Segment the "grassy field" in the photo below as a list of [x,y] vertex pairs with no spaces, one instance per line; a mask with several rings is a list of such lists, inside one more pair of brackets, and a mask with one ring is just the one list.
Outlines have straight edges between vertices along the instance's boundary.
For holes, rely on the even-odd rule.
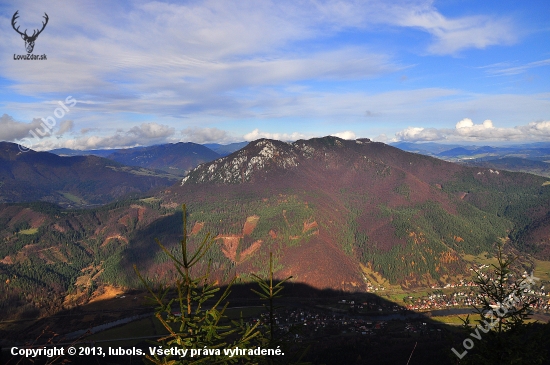
[[[457,326],[463,324],[462,320],[460,318],[466,319],[466,315],[450,315],[448,316],[432,316],[431,319],[437,322],[444,324],[453,325]],[[470,323],[474,323],[481,318],[480,315],[476,314],[472,314],[470,316],[469,315]]]
[[[463,324],[462,320],[460,318],[466,319],[466,315],[451,315],[449,316],[432,316],[431,319],[435,321],[439,322],[443,324],[452,325],[458,326]],[[470,324],[477,324],[478,322],[476,321],[480,320],[481,316],[477,314],[471,314],[469,317],[470,320]],[[524,322],[528,323],[532,323],[537,321],[536,320],[531,318],[532,319],[528,319]]]
[[[402,289],[394,289],[390,292],[385,293],[383,292],[376,293],[383,298],[387,299],[398,304],[403,305],[406,303],[403,300],[404,297],[412,296],[414,298],[424,297],[427,296],[435,290],[433,289],[425,288],[419,289],[404,290]],[[446,292],[446,290],[443,291]]]
[[77,204],[87,204],[87,202],[83,199],[75,195],[68,192],[58,191],[61,195],[62,195],[67,199]]
[[38,228],[30,228],[28,229],[22,230],[17,233],[25,235],[30,235],[34,234],[38,232]]
[[178,175],[171,174],[167,172],[161,172],[161,170],[154,171],[142,168],[125,166],[118,167],[112,166],[105,166],[114,171],[122,171],[130,173],[135,175],[142,176],[152,176],[170,179],[175,181],[181,177]]
[[160,200],[159,198],[153,197],[148,197],[150,198],[144,198],[139,200],[142,201],[146,203],[152,203]]
[[544,281],[550,281],[550,261],[545,261],[535,260],[535,270],[534,275]]
[[494,256],[491,258],[487,258],[488,252],[484,252],[476,256],[473,255],[463,254],[462,257],[465,261],[472,263],[489,265],[497,265],[498,261],[496,257]]
[[385,287],[387,287],[391,286],[391,285],[388,280],[381,275],[381,274],[362,264],[360,264],[362,271],[369,281],[375,285],[381,285]]

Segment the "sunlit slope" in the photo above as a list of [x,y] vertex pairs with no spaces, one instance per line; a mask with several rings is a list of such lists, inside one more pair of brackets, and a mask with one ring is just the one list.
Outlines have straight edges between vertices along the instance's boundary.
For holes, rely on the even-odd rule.
[[[223,283],[237,275],[244,281],[250,273],[266,274],[266,263],[270,252],[274,253],[276,274],[280,277],[290,275],[315,287],[345,290],[365,290],[370,275],[383,277],[390,283],[407,287],[425,286],[469,275],[468,265],[463,258],[491,252],[496,241],[505,238],[523,252],[541,258],[548,246],[544,223],[550,209],[550,187],[543,178],[532,175],[461,166],[366,140],[349,141],[328,137],[290,143],[260,139],[229,156],[197,167],[183,181],[146,199],[121,202],[93,210],[67,212],[50,206],[4,205],[1,211],[0,283],[7,289],[3,293],[18,301],[35,286],[60,296],[70,291],[76,301],[100,295],[102,285],[136,286],[137,282],[132,266],[137,265],[149,279],[169,283],[174,276],[168,261],[155,242],[156,237],[171,250],[177,250],[182,231],[181,203],[188,206],[188,232],[193,243],[210,234],[216,241],[208,257],[215,280]],[[536,234],[539,240],[535,246],[528,244],[529,234]]]

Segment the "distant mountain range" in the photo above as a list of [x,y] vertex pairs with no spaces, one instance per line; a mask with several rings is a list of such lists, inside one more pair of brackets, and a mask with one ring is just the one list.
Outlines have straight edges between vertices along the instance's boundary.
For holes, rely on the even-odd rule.
[[119,150],[106,156],[107,158],[129,166],[137,166],[152,169],[159,169],[176,175],[183,176],[191,169],[202,163],[214,160],[221,156],[212,150],[200,144],[179,142],[175,144],[167,144],[145,147],[141,147]]
[[472,166],[493,167],[512,171],[533,173],[543,176],[550,177],[550,143],[544,142],[502,146],[491,146],[449,145],[433,143],[421,143],[400,142],[391,144],[403,150],[435,157],[454,162],[462,163]]
[[109,203],[131,193],[143,193],[151,189],[170,185],[177,179],[186,175],[188,171],[202,163],[209,162],[228,154],[249,143],[245,142],[228,145],[210,144],[211,148],[195,143],[181,143],[111,150],[89,150],[85,151],[66,149],[59,149],[48,152],[27,151],[23,153],[18,149],[16,144],[0,141],[0,202],[16,202],[47,201],[67,207],[82,207]]
[[221,157],[226,156],[245,147],[249,142],[236,142],[238,143],[233,143],[225,145],[218,144],[214,143],[208,144],[204,144],[204,146],[209,148],[220,155]]
[[390,145],[406,151],[434,156],[455,158],[457,159],[475,156],[479,158],[488,157],[495,157],[493,158],[504,157],[513,154],[520,155],[524,158],[550,158],[550,142],[542,142],[523,144],[500,146],[482,146],[470,145],[442,144],[430,142],[428,143],[397,142]]
[[[550,184],[542,177],[482,167],[470,167],[408,152],[366,139],[344,140],[332,136],[289,143],[264,139],[252,142],[239,151],[196,167],[175,184],[144,197],[131,199],[92,209],[70,211],[45,203],[0,205],[0,242],[7,242],[0,247],[0,282],[11,310],[22,311],[41,303],[37,294],[27,301],[25,292],[48,293],[48,304],[54,297],[66,305],[88,300],[109,284],[132,288],[139,284],[132,265],[137,265],[145,277],[169,282],[176,275],[155,242],[157,238],[171,250],[176,250],[181,236],[181,203],[188,205],[190,247],[210,232],[217,241],[208,255],[214,279],[223,284],[237,274],[243,281],[252,273],[265,275],[269,254],[273,253],[276,277],[294,276],[294,280],[319,288],[365,291],[370,284],[399,285],[409,288],[446,284],[470,276],[469,266],[474,258],[494,251],[495,242],[502,240],[518,252],[540,259],[550,259]],[[93,169],[87,179],[104,174]],[[100,167],[104,160],[96,157],[91,160]],[[28,169],[35,162],[25,161]]]
[[[64,157],[71,156],[85,156],[92,155],[100,157],[105,157],[111,154],[120,150],[121,149],[108,149],[102,150],[104,149],[96,150],[77,150],[65,148],[58,149],[53,149],[47,152],[53,153],[60,156]],[[141,147],[136,147],[139,148]]]
[[455,148],[462,146],[454,144],[442,144],[431,142],[420,143],[408,142],[396,142],[394,143],[390,143],[390,145],[409,152],[418,153],[422,154],[435,156],[442,152]]
[[21,202],[44,201],[55,203],[68,207],[79,207],[109,203],[131,193],[143,193],[152,189],[171,185],[174,181],[174,176],[157,172],[142,168],[129,167],[107,159],[95,156],[85,156],[63,157],[47,152],[37,152],[30,150],[26,152],[21,152],[16,144],[5,142],[0,142],[0,202]]
[[122,149],[100,150],[75,150],[63,148],[49,151],[61,156],[70,156],[93,155],[107,158],[129,166],[137,166],[149,169],[154,169],[161,170],[174,175],[183,177],[191,169],[202,163],[212,161],[216,159],[230,154],[246,146],[249,142],[242,142],[225,145],[217,144],[208,144],[202,145],[189,142],[181,142],[173,144],[166,144]]

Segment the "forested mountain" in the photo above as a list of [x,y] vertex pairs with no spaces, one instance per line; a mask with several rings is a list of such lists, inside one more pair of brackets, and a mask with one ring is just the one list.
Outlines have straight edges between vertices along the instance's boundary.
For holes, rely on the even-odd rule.
[[[246,145],[246,143],[242,144],[222,145],[218,144],[200,145],[201,144],[179,142],[166,144],[121,149],[103,150],[88,150],[82,151],[63,148],[49,151],[61,156],[82,156],[93,155],[107,158],[128,166],[134,166],[163,171],[176,176],[184,176],[191,169],[202,163],[211,161],[228,154]],[[215,151],[217,148],[220,152]]]
[[467,145],[463,146],[439,144],[435,143],[419,143],[399,142],[391,145],[406,151],[437,157],[449,161],[461,163],[470,166],[474,166],[518,172],[525,172],[547,177],[550,177],[550,145],[547,143],[534,143],[494,147],[492,146],[477,146]]
[[174,177],[141,168],[128,167],[107,159],[95,156],[62,157],[48,152],[37,152],[30,150],[22,153],[16,144],[5,142],[0,142],[0,202],[20,202],[45,201],[75,207],[79,207],[91,205],[106,204],[131,193],[140,193],[172,184]]
[[390,144],[391,145],[400,149],[410,152],[434,156],[442,152],[447,151],[454,148],[461,147],[460,145],[450,144],[443,144],[431,142],[422,143],[406,142],[395,142]]
[[69,305],[96,295],[107,285],[134,287],[139,283],[131,266],[137,265],[145,276],[157,282],[169,282],[174,276],[166,256],[153,241],[157,238],[171,249],[177,249],[181,233],[181,203],[187,203],[190,241],[195,242],[210,232],[217,241],[208,255],[215,279],[222,283],[238,274],[243,281],[252,273],[266,274],[266,263],[272,251],[276,276],[289,276],[317,288],[330,288],[349,291],[364,290],[375,276],[407,288],[424,287],[469,277],[468,261],[473,256],[492,251],[496,241],[503,240],[522,252],[544,260],[548,254],[548,220],[550,209],[550,187],[545,178],[527,174],[468,167],[413,153],[364,139],[350,141],[331,136],[288,143],[264,139],[252,142],[235,153],[197,167],[178,183],[147,198],[123,201],[92,210],[70,211],[44,204],[5,204],[0,207],[0,284],[5,306],[19,310],[41,305],[45,296],[56,296]]
[[226,156],[245,147],[248,143],[249,142],[236,142],[238,143],[233,143],[225,145],[215,143],[205,144],[203,146],[207,147],[217,153],[222,157]]
[[101,157],[105,157],[109,155],[118,151],[120,149],[109,149],[87,150],[77,150],[66,148],[61,148],[57,149],[54,149],[47,152],[53,153],[57,155],[65,157],[66,156],[82,156],[93,155]]
[[465,158],[469,159],[474,158],[487,160],[508,157],[519,157],[532,160],[540,161],[550,158],[550,143],[543,142],[497,146],[458,145],[455,144],[425,143],[399,142],[390,144],[405,151],[424,154],[432,156],[438,156],[445,159],[460,159]]
[[483,160],[485,159],[463,162],[469,166],[476,166],[497,169],[501,169],[509,171],[532,173],[541,176],[550,177],[550,162],[544,161],[534,160],[518,157],[502,157],[504,158],[491,159]]
[[162,170],[175,175],[184,176],[191,169],[202,163],[214,160],[220,157],[219,154],[200,144],[179,142],[174,144],[165,144],[146,147],[140,147],[118,150],[113,153],[106,156],[108,158],[128,166],[137,166],[152,169]]

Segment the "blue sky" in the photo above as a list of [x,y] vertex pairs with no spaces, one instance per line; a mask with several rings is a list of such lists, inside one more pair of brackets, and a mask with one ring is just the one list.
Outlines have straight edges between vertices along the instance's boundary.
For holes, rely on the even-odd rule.
[[[264,137],[289,140],[333,134],[346,138],[370,138],[381,141],[421,141],[479,143],[550,141],[550,1],[418,1],[414,0],[310,1],[144,1],[123,2],[99,1],[62,2],[58,1],[0,2],[0,140],[16,141],[38,150],[65,147],[79,149],[114,148],[182,141],[227,143]],[[47,25],[36,41],[33,54],[47,54],[46,61],[14,60],[14,55],[26,54],[24,42],[11,26],[14,11],[19,11],[16,26],[31,31],[42,26],[44,12],[50,17]],[[41,117],[55,125],[40,137],[37,129],[46,131]],[[76,104],[59,109],[68,96],[76,100]]]

